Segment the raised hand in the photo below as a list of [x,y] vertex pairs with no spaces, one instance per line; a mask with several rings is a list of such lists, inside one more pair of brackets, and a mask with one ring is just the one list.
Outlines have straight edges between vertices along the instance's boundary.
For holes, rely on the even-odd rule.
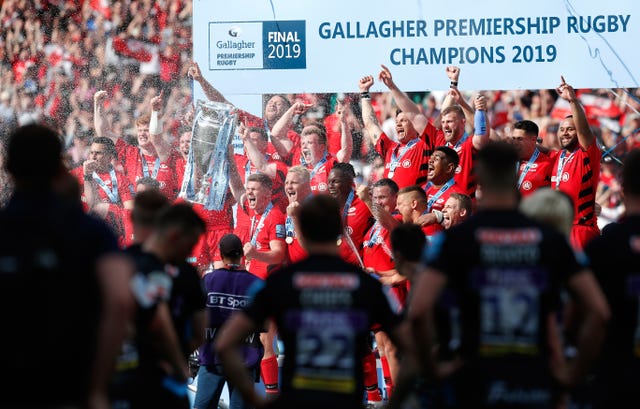
[[572,101],[576,99],[576,96],[574,88],[568,84],[566,82],[563,76],[561,74],[561,83],[556,89],[557,93],[558,91],[559,96],[568,101]]
[[359,86],[360,92],[368,92],[374,82],[374,80],[373,76],[369,75],[362,77],[359,81]]
[[481,95],[478,95],[474,100],[474,106],[475,110],[481,110],[486,111],[487,107],[487,102],[485,96]]
[[313,106],[313,104],[306,104],[302,102],[298,101],[299,102],[295,102],[292,106],[294,116],[295,115],[300,115],[305,113],[309,108]]
[[159,95],[153,97],[150,102],[153,111],[161,111],[163,107],[163,101],[164,103],[163,96],[164,92],[165,91],[161,90]]
[[192,62],[189,67],[187,73],[187,75],[193,79],[194,80],[200,82],[201,78],[202,80],[202,75],[199,66],[196,62]]
[[99,106],[106,100],[107,96],[108,96],[107,91],[103,90],[98,90],[94,95],[94,104]]
[[395,86],[392,75],[390,71],[386,66],[381,64],[382,69],[378,75],[378,79],[385,84],[388,88],[392,88]]
[[447,66],[445,70],[446,73],[448,77],[451,81],[457,82],[459,78],[460,72],[460,68],[456,66]]

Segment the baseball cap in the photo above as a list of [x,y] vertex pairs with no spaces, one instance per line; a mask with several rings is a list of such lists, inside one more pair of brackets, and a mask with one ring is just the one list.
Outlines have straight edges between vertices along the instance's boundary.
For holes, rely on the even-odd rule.
[[233,233],[229,233],[224,235],[221,239],[219,243],[219,247],[221,255],[229,257],[240,257],[243,253],[243,245],[239,237]]

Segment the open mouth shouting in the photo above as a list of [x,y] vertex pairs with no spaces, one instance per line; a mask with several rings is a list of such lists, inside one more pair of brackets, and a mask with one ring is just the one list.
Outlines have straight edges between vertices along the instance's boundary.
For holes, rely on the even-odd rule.
[[308,163],[312,161],[312,154],[310,150],[308,149],[303,149],[301,153],[306,162]]
[[297,201],[297,191],[294,189],[287,189],[286,192],[286,194],[288,198],[290,203]]
[[428,179],[432,179],[436,172],[435,167],[433,164],[429,163],[428,165],[428,169],[427,174]]

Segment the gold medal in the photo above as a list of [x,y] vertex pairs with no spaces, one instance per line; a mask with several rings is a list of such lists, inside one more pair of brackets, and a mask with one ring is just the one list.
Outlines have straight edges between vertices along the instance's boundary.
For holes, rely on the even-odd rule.
[[340,238],[338,239],[337,240],[337,246],[340,246],[342,242],[342,239]]
[[287,244],[289,244],[293,243],[293,237],[289,236],[285,238],[285,240]]

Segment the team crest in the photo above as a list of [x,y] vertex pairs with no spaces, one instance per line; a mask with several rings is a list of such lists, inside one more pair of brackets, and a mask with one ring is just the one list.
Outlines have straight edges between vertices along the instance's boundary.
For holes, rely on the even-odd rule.
[[317,189],[320,191],[326,191],[327,189],[327,184],[323,182],[321,182],[320,184],[319,182]]
[[411,167],[411,161],[409,159],[405,159],[404,161],[403,159],[401,166],[402,164],[402,167],[406,169]]
[[563,173],[561,178],[562,182],[567,182],[570,178],[570,176],[568,172],[565,172]]
[[532,187],[532,185],[530,181],[525,181],[522,185],[523,190],[527,190],[527,191],[531,189]]

